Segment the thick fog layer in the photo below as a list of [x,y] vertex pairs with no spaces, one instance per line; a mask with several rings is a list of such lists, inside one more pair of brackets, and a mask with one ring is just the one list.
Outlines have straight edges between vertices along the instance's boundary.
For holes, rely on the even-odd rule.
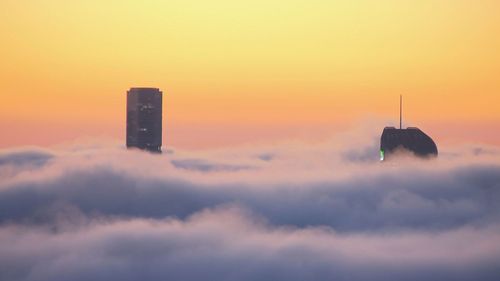
[[160,155],[125,149],[121,146],[108,143],[77,144],[50,150],[35,148],[19,148],[0,151],[0,280],[354,280],[498,280],[500,272],[500,152],[497,148],[480,146],[441,147],[438,159],[418,160],[404,153],[391,162],[378,162],[377,138],[365,144],[352,141],[353,135],[329,142],[312,144],[293,142],[204,151],[187,151],[171,149]]

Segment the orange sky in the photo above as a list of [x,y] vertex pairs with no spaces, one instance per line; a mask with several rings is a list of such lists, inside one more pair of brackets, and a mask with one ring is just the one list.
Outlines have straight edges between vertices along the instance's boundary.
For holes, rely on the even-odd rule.
[[125,127],[125,91],[132,86],[154,86],[164,90],[165,145],[180,147],[202,147],[291,138],[322,139],[363,120],[372,118],[397,122],[399,94],[405,95],[405,120],[429,133],[438,143],[464,141],[500,144],[500,0],[361,0],[341,1],[295,0],[214,1],[198,0],[142,1],[107,0],[66,1],[60,0],[27,1],[3,0],[0,4],[0,98],[0,147],[20,145],[49,145],[89,136],[123,138]]

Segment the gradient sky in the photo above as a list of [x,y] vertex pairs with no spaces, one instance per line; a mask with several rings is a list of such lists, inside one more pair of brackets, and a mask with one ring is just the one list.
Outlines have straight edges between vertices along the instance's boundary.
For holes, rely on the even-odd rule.
[[399,94],[405,95],[405,120],[429,133],[438,143],[457,142],[482,142],[500,145],[500,2],[495,0],[361,0],[339,1],[299,0],[210,1],[198,0],[142,1],[102,0],[73,1],[53,0],[35,1],[3,0],[0,4],[0,97],[0,147],[34,144],[49,145],[89,136],[124,138],[125,124],[125,92],[131,86],[154,86],[164,91],[165,145],[192,148],[291,138],[321,139],[364,120],[373,120],[378,126],[397,122]]

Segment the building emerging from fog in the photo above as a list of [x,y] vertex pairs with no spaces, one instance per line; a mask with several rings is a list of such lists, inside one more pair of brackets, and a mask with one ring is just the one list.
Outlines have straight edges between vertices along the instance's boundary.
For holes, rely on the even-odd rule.
[[410,151],[415,155],[421,157],[437,156],[438,152],[436,144],[429,136],[419,129],[414,127],[410,127],[406,129],[402,129],[402,97],[400,97],[400,128],[398,129],[394,127],[388,127],[384,128],[381,138],[380,147],[380,160],[382,161],[390,157],[395,152],[398,150],[403,149]]
[[127,116],[126,139],[126,144],[127,148],[137,148],[157,153],[161,153],[162,139],[162,92],[157,88],[131,88],[127,93]]

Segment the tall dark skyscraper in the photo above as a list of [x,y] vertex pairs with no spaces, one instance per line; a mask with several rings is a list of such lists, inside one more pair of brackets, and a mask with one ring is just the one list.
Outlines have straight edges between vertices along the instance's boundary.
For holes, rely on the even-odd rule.
[[388,158],[399,149],[404,149],[411,152],[416,156],[421,157],[436,157],[438,154],[438,150],[436,145],[432,138],[416,127],[410,127],[403,130],[402,121],[402,96],[400,96],[400,128],[398,129],[394,127],[385,127],[381,136],[380,149],[380,160],[382,161]]
[[127,93],[127,117],[126,140],[126,145],[128,149],[133,147],[157,153],[161,153],[162,139],[162,92],[157,88],[131,88]]

